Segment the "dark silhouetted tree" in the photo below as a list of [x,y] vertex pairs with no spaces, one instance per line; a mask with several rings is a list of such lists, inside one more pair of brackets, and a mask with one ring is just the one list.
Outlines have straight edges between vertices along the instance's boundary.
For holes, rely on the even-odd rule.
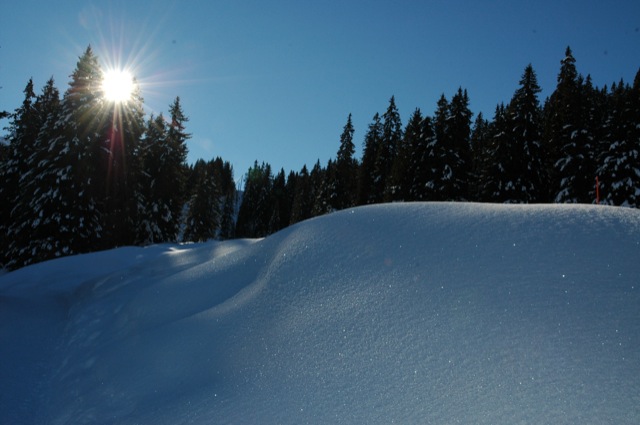
[[459,88],[457,92],[453,97],[449,106],[449,115],[447,120],[446,133],[447,131],[446,139],[451,146],[448,158],[448,165],[452,172],[452,178],[444,180],[446,189],[447,199],[464,201],[469,199],[469,184],[471,169],[471,164],[470,141],[472,113],[469,108],[469,100],[467,91]]
[[108,138],[110,117],[101,92],[102,72],[90,46],[80,58],[72,75],[69,87],[62,99],[57,121],[47,123],[42,146],[47,145],[47,157],[45,166],[39,171],[38,179],[50,188],[34,195],[33,204],[39,218],[31,223],[32,240],[29,250],[31,256],[29,261],[34,262],[76,253],[88,252],[108,247],[104,233],[102,211],[106,176],[99,172],[103,143]]
[[273,178],[272,192],[271,194],[273,207],[271,213],[268,232],[270,233],[274,233],[288,226],[291,218],[291,207],[287,191],[285,171],[282,168],[279,173]]
[[310,177],[311,198],[313,201],[311,216],[319,216],[331,212],[332,209],[330,201],[333,190],[332,183],[334,181],[335,171],[334,162],[330,160],[328,163],[327,168],[323,168],[319,159],[311,170]]
[[511,202],[511,198],[513,173],[512,168],[514,168],[511,152],[510,139],[510,124],[507,118],[507,113],[504,104],[500,104],[496,108],[494,119],[489,125],[487,143],[481,154],[481,181],[479,187],[479,196],[481,201],[488,202]]
[[354,131],[351,114],[349,114],[347,122],[340,137],[340,144],[335,165],[335,179],[334,190],[331,197],[331,205],[333,209],[338,210],[350,207],[355,205],[357,174],[357,162],[354,158],[355,150],[355,146],[353,141]]
[[[220,232],[219,237],[224,240],[233,238],[235,235],[235,224],[236,202],[236,188],[233,173],[233,169],[231,165],[227,160],[222,163],[221,179],[222,199],[220,226]],[[222,158],[218,158],[216,161],[222,162]]]
[[593,154],[594,137],[589,128],[589,112],[590,88],[584,84],[583,78],[578,74],[571,49],[567,47],[558,77],[556,89],[552,94],[548,106],[550,110],[549,114],[551,135],[549,143],[554,154],[552,189],[552,198],[555,202],[590,203],[594,198],[594,183],[596,164]]
[[541,111],[537,95],[541,91],[533,68],[530,64],[526,67],[520,82],[520,86],[516,91],[510,103],[507,111],[508,115],[511,163],[507,165],[507,178],[506,192],[511,194],[507,196],[508,202],[521,203],[545,202],[548,183],[547,168],[545,164],[546,154],[543,149],[542,136]]
[[362,162],[360,166],[358,184],[358,205],[373,204],[382,200],[382,194],[375,193],[375,181],[379,178],[376,173],[376,160],[381,142],[382,136],[382,124],[379,114],[375,113],[372,123],[369,126],[364,140],[364,144]]
[[630,86],[621,81],[611,89],[611,105],[606,124],[606,131],[605,138],[608,149],[603,154],[598,171],[601,184],[602,203],[640,208],[640,70],[634,81],[634,85]]
[[196,185],[192,196],[188,203],[188,209],[185,221],[185,228],[183,238],[184,241],[202,242],[216,238],[219,227],[221,213],[220,206],[221,192],[219,183],[221,179],[214,160],[198,168],[199,171],[196,177]]
[[140,222],[139,211],[139,205],[143,198],[143,183],[141,179],[143,170],[143,165],[140,142],[146,127],[144,121],[143,100],[137,87],[129,99],[123,102],[109,102],[105,105],[108,116],[109,130],[107,137],[102,141],[101,170],[105,177],[105,186],[103,190],[102,217],[106,241],[109,247],[131,245],[137,242],[137,230]]
[[424,143],[422,143],[422,132],[423,118],[420,109],[417,107],[413,114],[409,120],[405,129],[401,143],[399,143],[395,160],[393,165],[391,177],[390,192],[390,200],[397,201],[409,201],[414,200],[413,182],[416,175],[419,173],[422,159],[414,158],[414,156],[420,156],[424,148]]
[[236,237],[263,237],[269,234],[269,224],[272,213],[272,190],[273,178],[270,165],[263,163],[260,166],[256,160],[254,165],[249,169],[246,176],[242,202],[239,209],[236,227]]
[[304,165],[299,173],[296,175],[291,215],[290,224],[294,224],[307,219],[311,217],[313,203],[310,177],[306,165]]
[[4,257],[0,262],[12,268],[28,260],[28,255],[25,251],[29,236],[29,228],[28,223],[32,218],[32,212],[29,207],[30,195],[24,182],[33,171],[33,161],[36,148],[36,141],[41,122],[36,105],[37,101],[31,78],[24,89],[24,99],[22,104],[11,116],[11,120],[8,130],[7,160],[0,164],[0,177],[3,181],[0,185],[0,195],[3,201],[0,207],[0,246]]
[[428,145],[429,175],[426,187],[426,197],[431,200],[444,201],[466,200],[468,196],[469,160],[469,142],[471,114],[468,108],[468,96],[460,89],[450,104],[444,95],[439,99],[434,117],[434,130],[435,136]]
[[382,118],[382,132],[374,167],[373,194],[377,202],[385,200],[393,199],[392,176],[392,168],[396,158],[398,148],[401,144],[403,135],[401,119],[395,103],[395,99],[392,95],[387,109]]
[[481,200],[481,191],[483,174],[483,165],[485,160],[484,156],[486,155],[489,146],[490,134],[490,128],[489,123],[480,112],[476,118],[471,135],[471,155],[470,192],[470,199],[476,201]]

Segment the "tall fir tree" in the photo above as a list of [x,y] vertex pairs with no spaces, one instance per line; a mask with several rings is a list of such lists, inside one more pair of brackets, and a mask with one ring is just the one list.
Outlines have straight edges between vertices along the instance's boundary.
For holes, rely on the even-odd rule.
[[171,177],[174,183],[174,192],[174,196],[170,198],[171,208],[174,215],[179,216],[184,201],[181,197],[186,179],[186,163],[188,151],[186,143],[192,136],[186,132],[186,124],[189,120],[183,111],[180,97],[176,97],[174,101],[169,107],[169,116],[171,121],[167,133],[167,143],[170,148],[168,163],[170,169],[164,171],[171,173]]
[[546,201],[546,196],[548,184],[547,168],[545,163],[546,157],[542,140],[541,111],[537,95],[541,90],[538,84],[536,73],[530,63],[525,69],[520,82],[520,86],[516,91],[507,110],[510,129],[510,141],[511,161],[506,166],[506,190],[508,202],[517,203],[537,203]]
[[468,95],[460,89],[450,103],[443,94],[439,100],[434,117],[434,139],[428,144],[429,174],[426,186],[428,199],[440,201],[455,201],[466,200],[468,196],[469,160],[469,142],[471,114],[468,108]]
[[215,163],[221,163],[221,183],[220,183],[222,194],[221,208],[220,229],[219,237],[223,240],[230,239],[235,236],[236,191],[236,188],[233,173],[233,169],[231,165],[227,160],[223,162],[221,158],[217,158]]
[[101,171],[106,176],[103,205],[103,223],[109,246],[117,246],[130,245],[137,242],[136,236],[138,227],[141,220],[139,206],[143,199],[142,175],[143,167],[140,151],[141,147],[141,140],[146,127],[144,121],[143,100],[140,94],[139,87],[135,84],[135,88],[129,99],[124,101],[107,103],[107,112],[110,116],[109,121],[110,127],[108,137],[104,140],[102,148]]
[[272,188],[272,203],[273,207],[270,219],[268,233],[274,233],[288,226],[291,214],[289,200],[287,192],[285,171],[282,168],[279,173],[274,178]]
[[61,119],[58,123],[62,133],[57,140],[53,140],[54,150],[59,156],[55,160],[58,169],[51,171],[58,172],[62,167],[63,176],[60,180],[60,198],[62,202],[56,214],[60,226],[61,240],[66,242],[57,253],[65,254],[85,252],[110,247],[103,229],[103,191],[106,186],[106,175],[98,172],[103,168],[101,162],[103,144],[108,138],[110,130],[110,115],[103,98],[101,89],[103,73],[95,55],[89,46],[79,60],[68,88],[62,100],[62,110]]
[[611,89],[611,105],[609,115],[606,122],[606,131],[605,138],[608,149],[603,154],[597,174],[601,182],[602,203],[640,208],[640,70],[631,86],[621,81]]
[[177,240],[180,214],[176,214],[176,202],[174,202],[173,183],[172,176],[176,171],[170,161],[172,149],[167,140],[167,127],[163,113],[156,116],[151,115],[147,122],[145,135],[141,142],[140,151],[140,158],[142,170],[140,185],[142,196],[138,204],[139,225],[137,232],[137,243],[143,245],[173,241]]
[[411,153],[408,176],[411,178],[409,193],[409,199],[416,201],[429,201],[433,195],[433,191],[429,189],[429,184],[433,175],[433,160],[431,147],[435,146],[435,134],[433,128],[433,122],[431,117],[425,116],[420,123],[420,131],[417,138],[412,138],[411,147]]
[[313,203],[311,213],[313,217],[323,215],[332,211],[331,202],[331,195],[334,190],[331,185],[335,180],[335,169],[334,162],[330,160],[326,168],[323,168],[319,160],[318,160],[310,172],[310,178],[311,198]]
[[337,155],[335,166],[335,178],[334,191],[331,197],[331,205],[333,209],[338,210],[350,207],[355,205],[356,186],[357,176],[357,162],[354,157],[355,151],[355,145],[353,141],[354,131],[351,113],[349,115],[340,138],[340,144]]
[[446,139],[450,144],[449,159],[448,157],[449,165],[453,174],[451,179],[445,181],[447,184],[448,199],[463,201],[470,200],[469,184],[471,168],[471,164],[470,141],[472,113],[469,108],[469,97],[466,89],[459,88],[457,92],[453,97],[449,105],[449,115],[446,129],[447,133]]
[[501,203],[512,202],[511,193],[513,184],[511,182],[512,177],[513,159],[511,154],[510,137],[510,123],[507,118],[507,112],[504,104],[499,104],[496,108],[493,121],[489,124],[488,131],[488,138],[486,143],[480,154],[480,180],[478,194],[480,201],[487,202],[497,202]]
[[245,180],[242,202],[239,209],[236,227],[236,237],[263,237],[269,234],[269,224],[272,212],[272,192],[273,178],[270,165],[265,163],[259,165],[256,160],[254,164],[248,171]]
[[479,112],[476,118],[471,135],[470,146],[471,144],[471,162],[470,185],[470,199],[476,201],[480,201],[482,197],[481,195],[482,185],[482,173],[484,157],[487,151],[490,138],[490,128],[488,120],[485,119],[483,113]]
[[394,96],[392,96],[387,109],[383,115],[382,120],[382,132],[374,167],[375,175],[373,182],[373,194],[377,202],[393,199],[392,176],[392,168],[396,159],[398,148],[402,141],[403,136],[401,118],[396,106]]
[[36,106],[37,102],[32,79],[30,79],[24,90],[24,99],[22,104],[11,116],[8,139],[7,156],[6,160],[0,164],[0,177],[3,181],[0,185],[0,195],[3,200],[0,210],[0,229],[2,256],[1,262],[11,268],[18,262],[22,261],[17,258],[28,242],[28,232],[24,230],[28,219],[25,215],[29,213],[28,203],[30,197],[23,182],[27,180],[26,176],[32,172],[31,158],[34,153],[38,131],[40,126]]
[[219,183],[221,179],[217,172],[215,163],[212,161],[200,168],[201,172],[196,177],[196,185],[191,198],[188,203],[188,210],[185,222],[185,228],[183,238],[184,241],[202,242],[216,238],[221,216],[220,204],[221,192]]
[[[310,177],[307,166],[305,164],[295,178],[295,184],[293,192],[293,198],[291,212],[290,225],[307,219],[311,217],[311,213],[313,206]],[[290,176],[288,180],[292,180]]]
[[443,93],[438,101],[432,122],[433,136],[427,145],[426,150],[427,161],[425,161],[426,169],[425,171],[424,198],[433,201],[441,201],[447,199],[443,192],[443,173],[447,173],[446,152],[451,147],[447,146],[447,124],[448,118],[449,102]]
[[[608,117],[610,100],[608,89],[606,85],[602,88],[594,87],[590,75],[588,75],[585,81],[585,86],[584,90],[587,100],[583,106],[587,119],[587,123],[588,131],[593,140],[591,144],[592,150],[591,155],[595,164],[594,174],[597,176],[598,169],[600,165],[600,161],[609,147],[606,143],[607,128],[606,123]],[[592,180],[593,186],[593,201],[595,201],[596,191],[594,182],[595,176]]]
[[50,258],[50,249],[58,236],[58,225],[52,221],[49,213],[51,206],[43,202],[50,198],[51,194],[57,192],[55,182],[51,180],[51,158],[54,153],[51,149],[51,142],[59,135],[59,131],[54,128],[58,121],[61,113],[60,104],[60,94],[54,83],[53,79],[49,79],[35,105],[35,109],[40,117],[37,121],[39,130],[34,146],[33,152],[29,160],[30,166],[28,172],[20,176],[20,185],[23,196],[15,203],[14,212],[18,212],[15,222],[14,234],[9,241],[14,247],[10,250],[15,266],[24,265]]
[[32,239],[29,249],[30,261],[34,262],[76,253],[89,252],[106,247],[102,224],[102,200],[100,189],[104,188],[104,178],[99,173],[102,143],[109,135],[108,115],[101,92],[102,71],[92,50],[89,46],[77,63],[67,90],[62,99],[56,121],[49,120],[40,136],[46,138],[38,144],[47,146],[46,160],[40,164],[38,179],[40,187],[46,188],[36,193],[32,201],[37,217],[31,224]]
[[189,200],[185,198],[186,188],[186,161],[187,151],[186,142],[190,136],[185,130],[185,124],[188,120],[181,108],[179,97],[170,106],[169,121],[161,114],[148,120],[145,135],[141,143],[140,152],[140,159],[142,171],[141,184],[143,195],[139,203],[139,213],[141,224],[138,234],[138,243],[143,244],[174,241],[178,240],[184,203]]
[[567,47],[557,80],[557,85],[548,105],[551,109],[549,130],[551,131],[549,144],[555,153],[553,167],[552,198],[555,202],[586,203],[592,202],[596,163],[593,154],[593,136],[590,132],[588,114],[590,97],[588,92],[589,87],[585,86],[583,78],[578,74],[571,48]]
[[375,182],[378,177],[376,173],[376,160],[381,142],[382,136],[382,123],[379,114],[376,113],[371,124],[369,124],[368,130],[365,136],[362,161],[359,169],[358,190],[358,205],[373,204],[382,200],[381,194],[375,193]]
[[542,139],[541,111],[537,95],[540,91],[532,65],[528,65],[525,69],[520,84],[507,108],[502,105],[498,106],[493,123],[489,127],[489,142],[482,158],[484,162],[479,196],[481,200],[492,202],[513,203],[522,203],[543,202],[547,183],[547,169],[545,162],[546,155],[543,148]]
[[421,154],[421,148],[424,144],[421,143],[423,119],[420,109],[416,108],[408,122],[404,132],[402,141],[398,148],[396,157],[393,165],[391,177],[391,200],[396,201],[413,201],[415,192],[412,188],[413,180],[419,171],[420,161],[413,161],[413,156]]

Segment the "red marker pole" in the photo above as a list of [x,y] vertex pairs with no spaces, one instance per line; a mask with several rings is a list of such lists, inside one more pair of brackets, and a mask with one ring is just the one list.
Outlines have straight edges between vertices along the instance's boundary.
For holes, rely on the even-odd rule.
[[600,177],[596,176],[596,204],[598,204],[600,203],[599,186],[599,178]]

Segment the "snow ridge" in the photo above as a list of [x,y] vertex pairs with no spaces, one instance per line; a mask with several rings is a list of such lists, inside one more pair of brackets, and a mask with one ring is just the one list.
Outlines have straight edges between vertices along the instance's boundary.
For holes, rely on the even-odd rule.
[[529,423],[636,423],[640,415],[640,294],[640,210],[578,205],[508,205],[437,203],[378,205],[347,210],[302,222],[265,239],[121,249],[51,261],[0,276],[0,358],[8,359],[0,364],[0,423],[110,423],[127,424],[234,423],[289,424],[312,423],[461,423],[496,424]]

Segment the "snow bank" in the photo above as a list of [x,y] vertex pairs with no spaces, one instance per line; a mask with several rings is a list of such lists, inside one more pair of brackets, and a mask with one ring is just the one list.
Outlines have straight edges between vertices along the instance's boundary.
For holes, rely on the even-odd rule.
[[424,424],[603,423],[636,424],[640,416],[640,210],[592,206],[521,206],[437,203],[380,205],[344,211],[304,222],[262,240],[122,249],[53,261],[0,276],[0,423],[235,424],[417,423]]

